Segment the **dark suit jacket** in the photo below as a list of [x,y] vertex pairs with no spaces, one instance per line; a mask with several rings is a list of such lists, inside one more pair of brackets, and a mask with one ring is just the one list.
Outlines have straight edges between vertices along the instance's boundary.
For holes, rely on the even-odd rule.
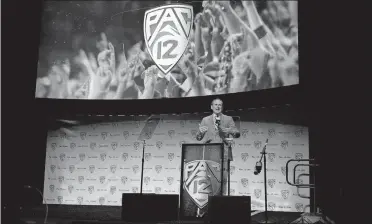
[[[228,148],[228,157],[231,161],[233,160],[232,155],[231,146],[226,142],[225,138],[230,137],[215,129],[215,126],[213,118],[213,114],[211,115],[203,118],[200,125],[208,127],[208,129],[203,135],[199,130],[197,133],[196,138],[198,141],[202,141],[205,143],[223,143],[225,144],[225,148]],[[236,127],[232,117],[227,115],[221,114],[221,120],[220,127],[225,128],[230,128],[232,137],[236,138],[240,137],[240,133],[239,131]]]

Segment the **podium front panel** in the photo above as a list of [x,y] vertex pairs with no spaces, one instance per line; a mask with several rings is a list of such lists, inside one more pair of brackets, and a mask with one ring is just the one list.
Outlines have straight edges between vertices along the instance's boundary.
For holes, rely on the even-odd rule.
[[223,171],[223,155],[224,145],[221,143],[214,143],[210,144],[182,144],[182,156],[180,190],[180,219],[198,219],[207,216],[208,206],[208,196],[222,195]]

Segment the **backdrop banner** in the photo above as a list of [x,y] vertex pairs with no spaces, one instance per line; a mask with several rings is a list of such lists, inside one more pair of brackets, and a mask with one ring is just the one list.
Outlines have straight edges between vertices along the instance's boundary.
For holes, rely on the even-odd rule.
[[[48,132],[46,150],[44,190],[45,199],[48,204],[87,205],[103,205],[120,206],[122,193],[140,193],[141,160],[144,141],[138,140],[146,122],[147,116],[125,116],[118,122],[106,122],[87,125],[79,125],[69,128],[73,134],[67,134],[61,129]],[[299,195],[309,195],[309,189],[302,189],[298,192],[296,187],[288,185],[285,178],[285,164],[290,159],[309,159],[308,131],[307,127],[277,123],[245,121],[243,111],[239,119],[234,119],[239,127],[242,135],[232,143],[233,160],[230,164],[230,195],[252,196],[252,210],[264,210],[264,194],[263,173],[257,175],[253,174],[256,161],[260,159],[260,154],[267,138],[269,138],[267,150],[268,207],[269,211],[302,211],[309,203],[309,199],[299,197]],[[188,114],[186,115],[161,115],[158,123],[149,126],[154,128],[145,140],[143,188],[143,193],[170,194],[179,194],[180,190],[182,143],[195,144],[201,143],[195,139],[200,121],[207,114]],[[309,172],[308,167],[300,167],[296,170],[296,176]],[[295,181],[298,183],[309,183],[309,177],[303,176]],[[293,168],[297,163],[290,163],[289,173],[292,180]]]

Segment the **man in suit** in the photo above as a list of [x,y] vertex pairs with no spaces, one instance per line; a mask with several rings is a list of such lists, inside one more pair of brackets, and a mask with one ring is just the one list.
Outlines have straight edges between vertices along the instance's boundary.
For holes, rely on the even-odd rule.
[[[199,125],[199,129],[196,136],[196,139],[205,143],[224,143],[224,167],[228,167],[228,160],[231,161],[233,160],[231,143],[232,138],[240,138],[240,132],[236,127],[233,118],[222,113],[223,109],[223,103],[221,99],[217,98],[211,102],[211,109],[213,113],[211,116],[204,117]],[[225,185],[228,177],[227,169],[224,169],[224,183]],[[228,187],[224,186],[224,195],[227,195],[227,188]]]

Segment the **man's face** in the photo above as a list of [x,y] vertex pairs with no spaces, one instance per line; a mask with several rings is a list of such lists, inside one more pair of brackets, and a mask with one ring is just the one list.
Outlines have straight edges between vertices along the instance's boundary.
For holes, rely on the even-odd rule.
[[212,103],[211,108],[214,114],[218,114],[222,113],[223,104],[221,100],[214,100]]

